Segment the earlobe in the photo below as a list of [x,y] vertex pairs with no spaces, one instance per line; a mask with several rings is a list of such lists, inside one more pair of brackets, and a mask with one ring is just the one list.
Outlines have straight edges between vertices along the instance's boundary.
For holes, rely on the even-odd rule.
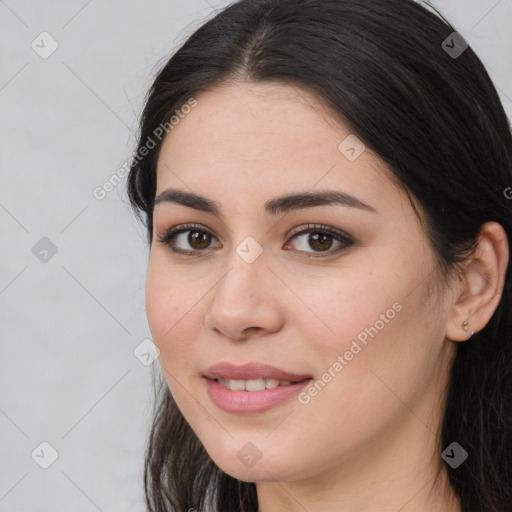
[[448,320],[446,332],[446,338],[456,341],[466,341],[485,327],[493,315],[501,299],[509,257],[509,247],[506,234],[502,226],[496,222],[488,222],[483,225],[478,236],[478,244],[474,254],[466,263],[463,278],[455,293],[451,316]]
[[471,335],[470,337],[474,336],[475,333],[473,329],[468,327],[468,321],[464,321],[462,325],[465,330],[471,330]]

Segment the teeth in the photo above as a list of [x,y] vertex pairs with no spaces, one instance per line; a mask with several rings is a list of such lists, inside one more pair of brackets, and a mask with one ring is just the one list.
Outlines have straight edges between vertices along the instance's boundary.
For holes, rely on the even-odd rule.
[[237,391],[241,391],[245,390],[245,381],[241,380],[231,380],[229,381],[230,387],[230,389]]
[[280,385],[280,381],[277,379],[266,379],[265,381],[265,385],[266,389],[272,389],[277,387]]
[[242,381],[238,381],[241,382],[243,386],[245,383],[245,390],[250,391],[261,391],[265,389],[266,387],[266,383],[264,379],[251,379],[253,380]]
[[218,381],[221,385],[228,389],[235,391],[262,391],[266,389],[272,389],[280,386],[284,386],[292,384],[292,382],[287,380],[269,379],[261,379],[263,378],[246,380],[223,379],[219,378]]

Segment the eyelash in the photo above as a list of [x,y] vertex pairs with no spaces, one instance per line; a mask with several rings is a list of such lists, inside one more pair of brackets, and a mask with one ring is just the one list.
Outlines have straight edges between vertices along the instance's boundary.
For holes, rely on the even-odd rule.
[[[310,233],[325,234],[329,235],[342,244],[338,249],[317,252],[318,256],[304,256],[308,258],[328,257],[320,255],[326,254],[330,256],[336,255],[346,250],[354,244],[354,240],[342,232],[320,224],[307,224],[306,229],[298,228],[294,229],[290,234],[290,238],[295,238],[301,235]],[[203,229],[200,225],[190,224],[185,224],[171,227],[162,235],[157,235],[158,241],[169,248],[172,252],[184,255],[194,256],[206,249],[190,251],[175,248],[173,244],[176,237],[180,234],[189,231],[194,231],[207,234],[214,236],[210,231]],[[306,251],[297,251],[300,252],[308,252]]]

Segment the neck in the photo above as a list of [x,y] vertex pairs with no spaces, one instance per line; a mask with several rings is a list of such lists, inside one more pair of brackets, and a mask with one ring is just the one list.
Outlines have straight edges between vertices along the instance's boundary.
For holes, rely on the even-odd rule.
[[361,450],[348,456],[335,467],[324,468],[320,474],[311,467],[311,478],[284,482],[270,481],[257,483],[258,512],[352,512],[398,511],[403,512],[430,512],[437,509],[446,512],[462,512],[460,501],[449,483],[448,474],[440,456],[439,436],[424,425],[412,414],[401,428],[392,428],[379,439],[369,443]]
[[445,512],[462,512],[460,501],[448,482],[448,475],[444,472],[440,486],[432,489],[435,476],[422,484],[416,483],[415,487],[403,482],[406,487],[402,487],[402,481],[394,481],[366,482],[366,486],[360,484],[359,489],[363,488],[366,493],[360,494],[356,488],[344,493],[326,489],[306,487],[296,482],[286,482],[257,484],[258,502],[258,512],[315,512],[375,512],[376,510],[387,511],[414,512],[430,512],[434,510],[441,510]]

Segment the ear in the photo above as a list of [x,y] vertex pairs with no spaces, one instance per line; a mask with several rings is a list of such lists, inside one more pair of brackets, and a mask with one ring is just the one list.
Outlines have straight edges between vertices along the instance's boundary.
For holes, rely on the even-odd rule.
[[509,246],[506,233],[501,224],[494,222],[486,222],[482,227],[477,238],[478,242],[474,255],[466,262],[464,273],[459,287],[457,287],[451,312],[449,316],[446,331],[446,338],[456,341],[464,341],[470,338],[473,331],[477,333],[485,327],[491,318],[501,300],[509,258]]

